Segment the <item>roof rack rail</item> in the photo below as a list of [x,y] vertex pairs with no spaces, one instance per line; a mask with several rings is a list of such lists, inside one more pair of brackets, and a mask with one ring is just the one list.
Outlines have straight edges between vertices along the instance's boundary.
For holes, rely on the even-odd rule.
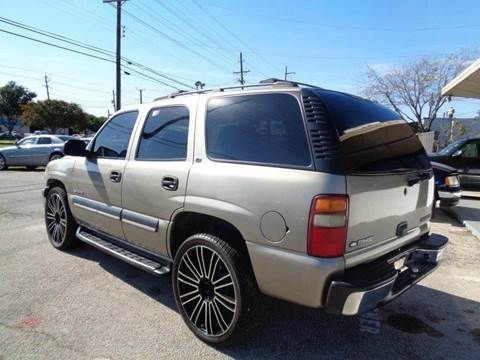
[[264,87],[269,87],[281,85],[295,87],[299,86],[319,88],[319,87],[314,85],[303,83],[272,78],[260,81],[259,84],[245,85],[235,85],[223,87],[206,89],[197,90],[191,91],[180,90],[177,92],[171,93],[167,95],[159,97],[153,100],[156,101],[163,99],[174,98],[180,96],[195,94],[200,94],[210,92],[222,92],[227,90]]

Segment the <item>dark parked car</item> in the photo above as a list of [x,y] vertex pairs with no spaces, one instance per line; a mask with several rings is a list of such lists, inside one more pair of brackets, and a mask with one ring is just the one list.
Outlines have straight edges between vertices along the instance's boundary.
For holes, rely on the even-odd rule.
[[460,182],[462,189],[480,190],[480,138],[472,138],[459,140],[451,144],[437,153],[430,156],[430,160],[436,162],[448,165],[457,169],[459,173]]
[[434,173],[435,185],[435,199],[434,206],[439,199],[439,207],[451,207],[457,205],[461,197],[461,191],[459,179],[457,170],[450,166],[443,164],[435,162],[430,162]]

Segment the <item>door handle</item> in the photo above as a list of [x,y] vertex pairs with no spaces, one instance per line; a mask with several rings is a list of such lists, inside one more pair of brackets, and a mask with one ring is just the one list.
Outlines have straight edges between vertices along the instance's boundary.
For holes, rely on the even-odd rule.
[[162,179],[162,188],[164,188],[166,190],[172,191],[176,191],[178,188],[179,182],[177,177],[171,176],[164,176]]
[[111,171],[110,176],[111,181],[115,183],[119,183],[121,180],[121,172],[119,171]]

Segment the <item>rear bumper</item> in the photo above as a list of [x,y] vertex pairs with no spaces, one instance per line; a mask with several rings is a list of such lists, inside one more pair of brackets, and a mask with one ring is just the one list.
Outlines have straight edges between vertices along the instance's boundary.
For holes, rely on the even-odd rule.
[[356,315],[385,304],[394,299],[435,270],[438,266],[448,241],[446,237],[437,234],[433,234],[397,252],[391,253],[371,263],[357,266],[346,271],[341,278],[333,280],[329,286],[324,308],[327,312],[345,315]]

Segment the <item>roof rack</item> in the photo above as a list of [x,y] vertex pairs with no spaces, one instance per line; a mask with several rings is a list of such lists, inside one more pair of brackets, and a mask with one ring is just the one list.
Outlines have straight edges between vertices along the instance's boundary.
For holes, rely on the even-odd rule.
[[261,81],[257,84],[247,85],[236,85],[224,87],[216,88],[205,89],[190,91],[180,90],[177,92],[171,93],[165,96],[163,96],[153,99],[156,101],[163,99],[174,98],[180,96],[195,94],[199,94],[211,92],[222,92],[226,90],[240,89],[244,89],[279,86],[302,87],[306,87],[319,88],[318,86],[304,83],[278,79],[276,78],[270,78]]

